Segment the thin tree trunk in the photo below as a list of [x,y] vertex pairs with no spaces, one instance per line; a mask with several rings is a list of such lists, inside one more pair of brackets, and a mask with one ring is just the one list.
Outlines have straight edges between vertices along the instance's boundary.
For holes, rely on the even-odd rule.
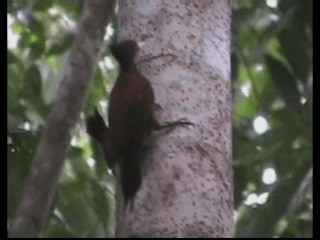
[[30,172],[22,199],[18,208],[11,233],[11,237],[36,237],[41,231],[45,224],[53,199],[56,190],[58,178],[62,167],[69,144],[71,136],[70,131],[76,122],[83,107],[87,94],[87,90],[94,71],[95,61],[99,55],[99,50],[104,36],[106,25],[113,11],[115,1],[91,0],[86,2],[81,23],[80,22],[76,38],[75,43],[70,53],[69,61],[67,69],[57,94],[56,101],[51,111],[46,127],[43,132]]
[[156,101],[160,106],[157,112],[157,116],[160,122],[172,122],[183,118],[194,124],[194,126],[180,126],[168,131],[154,132],[152,148],[142,167],[142,183],[132,204],[124,209],[120,190],[118,187],[117,237],[232,237],[234,232],[233,211],[233,186],[231,124],[231,112],[232,106],[230,72],[230,40],[231,2],[224,0],[195,0],[177,1],[119,0],[120,40],[132,39],[144,43],[138,59],[138,68],[152,84],[155,91]]

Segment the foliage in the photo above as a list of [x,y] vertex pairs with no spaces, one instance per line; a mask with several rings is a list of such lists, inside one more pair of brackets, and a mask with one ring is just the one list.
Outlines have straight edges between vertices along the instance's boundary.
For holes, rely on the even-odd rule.
[[[234,1],[233,26],[233,40],[234,50],[232,54],[234,93],[234,150],[235,172],[235,198],[237,210],[237,236],[242,237],[312,237],[312,61],[312,24],[311,20],[312,8],[312,0],[301,1],[297,0],[290,1],[279,0],[277,6],[268,6],[272,1],[248,1]],[[256,125],[262,118],[267,122],[267,128],[261,130],[262,126]],[[276,173],[276,179],[269,181],[267,177],[272,177],[270,173]]]
[[[245,0],[234,1],[232,69],[234,92],[234,150],[235,172],[235,202],[237,213],[237,235],[244,237],[310,237],[312,233],[312,65],[311,59],[312,45],[312,0],[279,0],[277,7],[268,7],[265,1]],[[73,0],[66,1],[60,0],[8,0],[8,127],[7,131],[8,173],[8,224],[9,231],[15,211],[21,197],[24,185],[40,136],[62,76],[67,56],[73,42],[73,31],[81,15],[83,1]],[[114,226],[114,180],[105,163],[101,150],[97,144],[89,139],[85,131],[84,120],[92,111],[94,106],[98,104],[102,113],[106,113],[106,99],[117,73],[109,53],[106,49],[97,67],[86,106],[79,122],[73,131],[73,138],[59,183],[52,212],[42,237],[98,237],[113,236]],[[254,128],[257,119],[264,119],[268,125],[264,132]],[[272,171],[276,173],[276,181],[267,183],[261,179]],[[108,28],[117,31],[115,23]]]
[[[81,15],[82,1],[8,1],[8,8],[8,96],[8,142],[7,146],[8,158],[8,228],[10,229],[17,205],[21,198],[25,181],[44,125],[64,71],[64,67],[73,41],[73,33]],[[96,70],[85,110],[79,122],[73,131],[73,136],[66,161],[59,181],[59,185],[50,217],[42,237],[99,237],[112,236],[114,231],[114,213],[115,207],[114,198],[115,186],[113,176],[109,173],[101,150],[95,142],[91,143],[85,131],[84,120],[97,104],[106,98],[108,89],[116,76],[116,71],[101,61]],[[108,56],[108,52],[102,54],[102,59]]]

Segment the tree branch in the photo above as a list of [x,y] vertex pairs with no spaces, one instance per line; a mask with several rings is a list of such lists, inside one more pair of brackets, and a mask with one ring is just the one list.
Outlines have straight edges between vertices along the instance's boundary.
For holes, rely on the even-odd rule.
[[85,2],[82,19],[79,25],[74,44],[70,53],[68,65],[62,81],[58,91],[56,100],[48,119],[47,125],[43,132],[29,175],[23,197],[18,207],[12,230],[10,237],[36,237],[41,231],[45,224],[56,189],[58,179],[67,151],[71,139],[70,130],[75,124],[80,114],[87,96],[88,89],[95,67],[95,60],[99,55],[99,51],[105,32],[106,26],[113,12],[115,1],[91,0]]

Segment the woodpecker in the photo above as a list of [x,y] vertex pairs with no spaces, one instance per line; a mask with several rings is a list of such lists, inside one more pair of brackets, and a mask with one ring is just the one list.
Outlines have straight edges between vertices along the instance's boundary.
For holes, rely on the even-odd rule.
[[111,92],[109,102],[108,115],[109,127],[106,126],[102,118],[97,111],[87,122],[87,130],[89,134],[101,144],[108,164],[111,170],[116,163],[119,167],[121,186],[125,204],[129,201],[133,199],[141,184],[141,167],[144,157],[144,145],[152,130],[159,130],[169,127],[179,125],[189,125],[189,122],[179,121],[168,123],[160,125],[154,116],[153,111],[155,103],[154,92],[150,83],[138,70],[135,63],[135,59],[139,50],[138,44],[133,40],[127,40],[116,44],[111,44],[110,50],[114,57],[119,62],[119,75]]

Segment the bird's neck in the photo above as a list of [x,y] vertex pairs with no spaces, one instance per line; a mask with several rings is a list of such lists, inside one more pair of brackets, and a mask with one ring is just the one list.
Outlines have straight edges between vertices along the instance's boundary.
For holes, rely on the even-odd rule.
[[120,64],[120,72],[126,72],[126,73],[135,71],[136,70],[136,66],[134,62],[132,61],[121,61]]

